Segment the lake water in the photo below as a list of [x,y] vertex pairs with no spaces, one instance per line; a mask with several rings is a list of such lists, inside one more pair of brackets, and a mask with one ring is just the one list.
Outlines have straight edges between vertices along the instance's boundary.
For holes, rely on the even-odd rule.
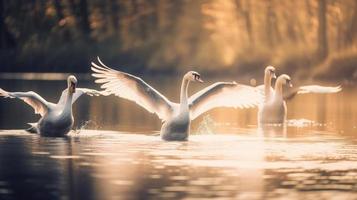
[[[331,95],[301,95],[288,102],[288,116],[289,122],[287,127],[272,126],[259,129],[256,125],[256,109],[239,110],[229,109],[217,109],[205,114],[194,121],[191,128],[192,134],[187,142],[163,142],[158,135],[161,121],[133,103],[113,97],[82,97],[75,105],[76,130],[65,138],[47,138],[27,133],[23,130],[28,122],[35,122],[38,118],[29,106],[18,100],[8,99],[0,99],[0,164],[0,199],[170,199],[197,199],[201,198],[236,199],[357,199],[357,88],[344,88],[342,93]],[[12,91],[34,90],[50,101],[56,102],[60,93],[66,86],[66,81],[46,81],[4,80],[0,81],[0,87]],[[178,100],[179,79],[166,79],[161,82],[154,79],[148,82],[172,100]],[[79,87],[99,88],[90,81],[79,80]],[[191,91],[196,91],[204,86],[193,84]]]

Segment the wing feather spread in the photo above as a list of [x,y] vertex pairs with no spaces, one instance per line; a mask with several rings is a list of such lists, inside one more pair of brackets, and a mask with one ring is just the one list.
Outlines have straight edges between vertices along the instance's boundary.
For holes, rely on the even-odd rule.
[[[78,98],[84,94],[91,96],[95,96],[104,95],[103,92],[92,89],[84,88],[76,88],[76,92],[73,95],[72,100],[72,104],[74,104]],[[68,94],[68,88],[64,90],[63,91],[60,98],[58,102],[58,105],[64,105],[66,101]]]
[[253,107],[259,104],[263,100],[263,96],[259,90],[253,87],[232,82],[217,82],[207,87],[193,95],[189,98],[190,116],[192,120],[204,113],[214,108],[219,107],[247,108]]
[[287,100],[292,99],[295,95],[299,94],[316,93],[336,93],[341,91],[342,89],[342,87],[340,86],[332,87],[316,85],[306,85],[308,86],[303,86],[297,87],[285,93],[284,94],[284,99]]
[[32,91],[26,92],[8,92],[0,88],[0,96],[10,98],[17,98],[22,100],[33,108],[36,114],[41,114],[39,115],[44,116],[53,105],[53,104],[48,102],[39,95],[36,93]]
[[128,100],[133,101],[144,108],[151,113],[157,114],[160,119],[164,121],[168,119],[171,115],[173,111],[174,103],[171,102],[164,96],[140,78],[130,74],[112,69],[107,66],[98,58],[99,64],[92,62],[92,76],[96,78],[95,82],[101,84],[101,88],[104,89],[103,94],[113,94],[117,96]]

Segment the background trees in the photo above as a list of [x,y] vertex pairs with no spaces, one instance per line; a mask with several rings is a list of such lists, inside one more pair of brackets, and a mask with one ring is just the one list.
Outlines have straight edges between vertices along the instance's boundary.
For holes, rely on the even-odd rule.
[[257,73],[266,65],[271,64],[296,75],[305,76],[308,69],[313,78],[330,78],[326,70],[344,71],[334,78],[357,79],[357,74],[354,60],[357,60],[356,42],[357,34],[357,0],[314,0],[292,1],[270,0],[202,0],[189,1],[153,0],[30,0],[16,0],[8,1],[0,0],[0,71],[55,71],[88,72],[90,61],[99,55],[109,64],[121,66],[123,70],[131,72],[154,71],[169,72],[184,71],[193,66],[198,70],[209,72],[233,72],[241,75]]

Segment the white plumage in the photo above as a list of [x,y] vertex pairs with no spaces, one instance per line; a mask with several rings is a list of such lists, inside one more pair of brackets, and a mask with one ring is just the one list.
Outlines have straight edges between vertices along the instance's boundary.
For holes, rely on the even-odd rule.
[[263,96],[259,95],[253,87],[235,83],[236,82],[217,82],[205,88],[193,95],[189,98],[190,116],[192,120],[204,113],[214,108],[221,107],[241,108],[241,109],[253,107],[257,105],[261,102]]
[[188,86],[191,81],[198,82],[202,82],[200,76],[197,72],[191,71],[184,75],[181,86],[180,103],[174,103],[170,101],[164,96],[140,78],[127,73],[115,70],[108,67],[98,58],[99,64],[92,62],[92,66],[93,76],[98,79],[94,82],[102,84],[100,87],[104,89],[103,93],[108,94],[113,94],[119,97],[133,101],[144,108],[148,111],[156,114],[163,122],[161,129],[161,137],[165,140],[188,140],[190,121],[194,119],[198,116],[214,108],[219,107],[249,108],[258,105],[262,97],[259,91],[253,87],[243,85],[232,82],[218,82],[200,91],[188,98],[187,94],[188,90]]
[[268,66],[265,71],[264,84],[265,85],[256,87],[267,97],[263,103],[259,106],[258,115],[258,122],[261,124],[280,123],[284,123],[286,119],[287,111],[286,100],[292,99],[295,95],[299,94],[314,93],[335,93],[341,91],[341,86],[333,87],[329,87],[317,85],[310,85],[297,87],[293,88],[288,91],[283,91],[283,85],[287,85],[292,87],[291,80],[289,76],[284,74],[279,76],[275,84],[275,88],[273,89],[270,84],[273,77],[271,70],[267,70],[268,68],[272,69],[275,74],[275,68]]
[[67,80],[68,84],[68,88],[63,91],[61,96],[57,104],[52,103],[47,101],[40,96],[36,93],[32,91],[26,92],[8,92],[0,88],[0,96],[10,98],[17,98],[22,100],[32,107],[36,114],[40,114],[41,116],[40,120],[36,123],[29,123],[31,126],[27,131],[40,134],[44,136],[62,136],[69,132],[73,125],[74,121],[72,111],[72,105],[82,94],[86,94],[91,96],[95,95],[96,96],[100,95],[101,93],[95,90],[84,88],[76,88],[77,80],[74,76],[69,76]]

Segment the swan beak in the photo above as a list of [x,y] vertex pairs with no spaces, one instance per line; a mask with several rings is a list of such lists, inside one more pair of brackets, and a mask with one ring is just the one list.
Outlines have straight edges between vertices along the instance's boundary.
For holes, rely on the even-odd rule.
[[275,79],[277,78],[275,73],[273,73],[272,78]]
[[290,81],[289,86],[289,87],[293,87],[293,85]]
[[76,91],[76,88],[74,83],[72,81],[70,88],[73,93],[77,92]]
[[194,73],[193,76],[194,76],[194,80],[202,83],[204,81],[200,78],[202,77],[197,73]]

